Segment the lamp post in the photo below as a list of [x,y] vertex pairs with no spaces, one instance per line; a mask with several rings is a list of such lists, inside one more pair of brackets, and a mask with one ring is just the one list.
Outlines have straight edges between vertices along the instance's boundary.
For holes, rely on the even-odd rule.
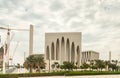
[[5,61],[6,63],[5,52],[6,50],[4,49],[6,49],[4,45],[4,47],[3,58],[3,74],[5,74]]
[[50,71],[50,57],[49,59],[49,73]]

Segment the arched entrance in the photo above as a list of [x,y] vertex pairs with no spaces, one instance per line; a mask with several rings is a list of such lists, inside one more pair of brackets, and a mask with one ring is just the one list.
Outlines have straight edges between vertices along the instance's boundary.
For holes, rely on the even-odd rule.
[[75,47],[74,42],[72,42],[71,49],[71,62],[75,63],[74,62],[75,60]]
[[47,46],[46,51],[46,59],[49,60],[50,58],[49,50],[49,46]]
[[65,44],[64,37],[62,37],[61,42],[61,59],[62,63],[63,63],[65,55]]
[[56,60],[59,60],[60,51],[59,40],[60,39],[57,39],[56,44]]
[[66,44],[66,56],[67,60],[65,61],[70,61],[70,43],[69,39],[67,39]]
[[80,62],[80,49],[78,45],[77,47],[77,55],[76,53],[77,57],[76,61],[77,60],[76,62],[78,66]]
[[54,43],[52,41],[51,48],[51,59],[54,60],[55,58],[54,59],[55,55],[54,47]]

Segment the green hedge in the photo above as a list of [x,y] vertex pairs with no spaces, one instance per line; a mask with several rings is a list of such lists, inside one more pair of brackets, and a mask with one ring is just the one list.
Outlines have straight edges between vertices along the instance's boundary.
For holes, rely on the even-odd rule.
[[64,75],[65,72],[52,72],[50,73],[30,73],[22,74],[18,74],[20,78],[21,77],[29,77],[42,76],[60,76]]
[[18,78],[19,77],[18,74],[0,74],[0,78]]
[[82,71],[84,72],[78,71],[80,72],[77,71],[73,72],[75,71],[71,72],[65,73],[66,76],[70,76],[81,75],[103,75],[116,74],[120,74],[120,72],[114,72],[102,71],[84,71],[86,72]]
[[16,74],[0,74],[0,78],[12,78],[25,77],[32,77],[45,76],[69,76],[82,75],[103,75],[116,74],[120,74],[120,72],[114,72],[100,71],[102,72],[98,71],[67,71],[65,72],[58,72],[44,73],[30,73]]
[[32,77],[45,76],[63,76],[65,72],[52,72],[50,73],[29,73],[17,74],[0,74],[0,78],[12,78],[25,77]]

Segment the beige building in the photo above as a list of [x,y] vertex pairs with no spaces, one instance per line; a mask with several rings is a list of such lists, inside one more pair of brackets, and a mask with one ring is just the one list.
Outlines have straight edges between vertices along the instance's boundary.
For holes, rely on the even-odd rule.
[[87,62],[91,60],[98,60],[99,58],[99,53],[91,50],[92,51],[83,51],[82,54],[82,61],[81,59],[82,64]]
[[45,33],[45,58],[46,62],[47,66],[46,64],[46,69],[50,69],[49,70],[51,69],[51,65],[55,62],[58,62],[59,64],[63,64],[64,61],[67,61],[77,63],[78,66],[82,65],[81,64],[81,58],[80,60],[81,54],[81,32],[61,32],[59,33]]

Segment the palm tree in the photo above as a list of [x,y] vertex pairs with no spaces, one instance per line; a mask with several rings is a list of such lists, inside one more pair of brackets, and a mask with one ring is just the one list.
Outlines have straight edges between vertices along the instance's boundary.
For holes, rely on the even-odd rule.
[[30,55],[26,60],[24,63],[24,67],[30,71],[30,73],[32,73],[32,69],[37,69],[40,73],[40,69],[45,68],[44,58],[40,56],[35,55],[37,56],[34,55]]
[[85,63],[81,66],[80,67],[81,69],[85,69],[85,70],[89,68],[91,66],[89,64]]
[[60,66],[61,69],[65,69],[66,71],[66,69],[71,70],[73,70],[75,66],[73,62],[72,63],[67,61],[65,61],[64,60],[63,65]]
[[35,56],[37,57],[34,57],[35,61],[35,65],[38,69],[39,73],[41,71],[39,70],[45,68],[44,58],[39,56]]
[[109,68],[110,61],[104,61],[106,70],[107,70],[108,72]]
[[90,70],[93,69],[91,70],[95,69],[94,62],[94,60],[89,60],[90,64]]
[[105,69],[105,64],[103,60],[95,60],[96,62],[96,64],[95,64],[98,69],[101,69],[101,72],[104,67]]
[[57,70],[58,69],[60,68],[60,64],[58,63],[56,66]]
[[[32,73],[32,69],[33,69],[35,63],[34,58],[34,56],[32,55],[28,57],[25,62],[26,65],[24,66],[28,69],[29,69],[30,73]],[[26,66],[27,66],[28,67],[26,67]]]

